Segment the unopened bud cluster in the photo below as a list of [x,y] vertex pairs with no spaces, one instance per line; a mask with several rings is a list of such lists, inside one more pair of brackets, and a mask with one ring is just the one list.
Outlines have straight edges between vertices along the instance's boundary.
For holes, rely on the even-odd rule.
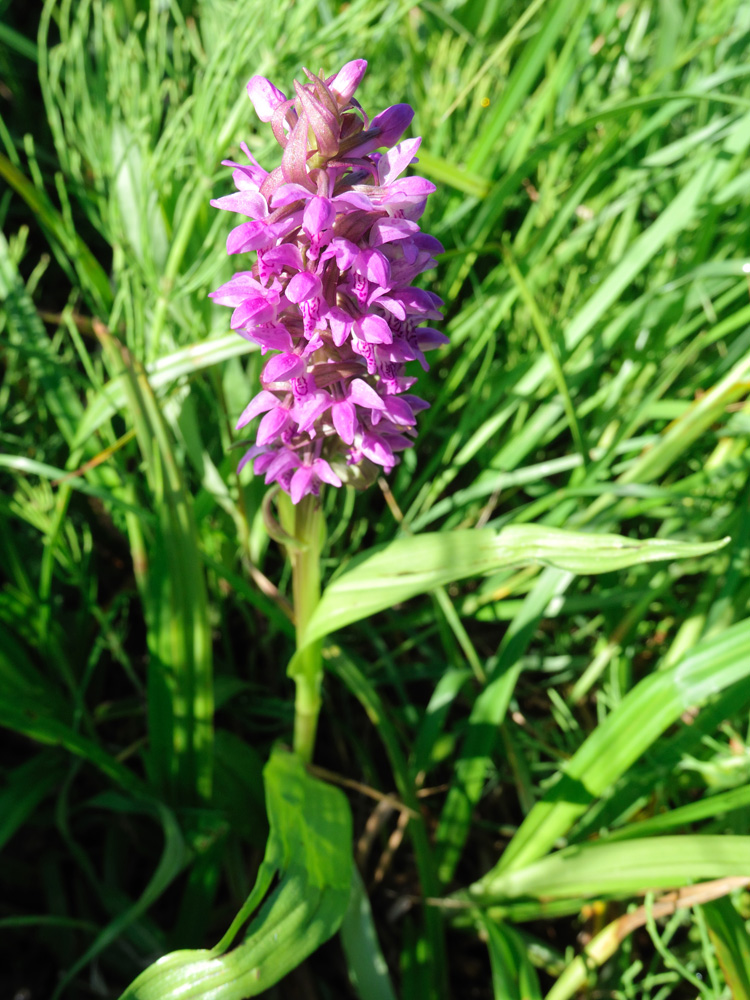
[[421,139],[399,141],[414,115],[409,105],[393,105],[369,121],[353,96],[368,64],[357,59],[326,80],[307,71],[308,84],[295,83],[295,96],[289,99],[264,77],[253,77],[248,84],[248,94],[261,121],[270,123],[283,152],[280,166],[268,173],[242,144],[249,165],[230,162],[237,193],[211,201],[213,205],[250,218],[229,233],[228,254],[256,253],[255,263],[211,294],[216,302],[233,307],[232,328],[266,352],[273,351],[261,374],[262,390],[240,415],[238,429],[263,413],[254,442],[239,465],[252,461],[254,472],[281,486],[296,504],[306,494],[318,494],[321,483],[367,485],[381,469],[388,473],[398,461],[397,454],[414,443],[416,413],[429,405],[409,392],[416,379],[405,374],[405,363],[416,360],[427,370],[424,352],[446,342],[444,335],[422,323],[440,317],[440,298],[411,284],[419,274],[435,265],[433,255],[443,251],[437,239],[421,232],[417,222],[435,185],[422,178],[400,176],[413,160]]

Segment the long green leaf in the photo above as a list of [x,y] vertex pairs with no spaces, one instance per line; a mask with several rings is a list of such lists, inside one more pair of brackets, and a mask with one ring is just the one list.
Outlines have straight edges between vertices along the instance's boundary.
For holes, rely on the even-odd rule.
[[174,801],[187,804],[210,799],[212,779],[213,704],[212,649],[204,571],[198,548],[198,534],[192,500],[174,453],[174,444],[145,372],[105,329],[99,331],[111,368],[122,370],[133,420],[157,514],[153,542],[148,554],[146,585],[143,589],[150,655],[148,681],[149,737],[148,766],[152,780]]
[[564,836],[578,817],[637,760],[640,755],[689,707],[699,705],[711,696],[750,674],[750,619],[746,619],[719,635],[704,641],[673,668],[651,674],[634,687],[604,721],[600,723],[559,774],[558,779],[528,815],[493,871],[497,874],[527,865],[547,852],[559,837]]
[[515,930],[506,924],[500,924],[487,917],[480,922],[486,937],[492,972],[492,982],[495,1000],[541,1000],[541,992],[537,975],[530,961],[524,944]]
[[[265,769],[266,801],[270,824],[270,835],[256,885],[247,902],[218,946],[212,950],[188,950],[172,952],[144,971],[122,995],[121,1000],[244,1000],[267,990],[338,930],[349,902],[351,877],[351,817],[347,800],[339,790],[307,775],[299,757],[276,749]],[[244,940],[232,951],[225,951],[240,929],[264,898],[276,873],[280,880],[247,929]]]
[[727,985],[730,989],[733,1000],[750,1000],[750,939],[745,922],[729,898],[725,897],[703,904],[703,910],[717,958]]
[[400,539],[357,556],[326,588],[309,624],[304,642],[311,643],[342,627],[444,584],[509,566],[539,564],[585,574],[604,573],[630,566],[660,560],[701,556],[714,551],[726,542],[687,543],[659,540],[639,541],[613,535],[584,534],[538,525],[520,524],[507,527],[498,532],[486,530],[432,533]]
[[574,845],[527,866],[504,872],[492,872],[471,886],[465,896],[482,905],[500,904],[504,901],[525,897],[551,899],[636,895],[651,890],[677,888],[700,880],[737,876],[750,876],[750,837],[689,835],[642,839],[629,842]]
[[375,929],[371,907],[364,884],[357,868],[352,866],[352,891],[349,905],[340,929],[341,942],[345,952],[350,976],[361,1000],[396,1000],[396,995],[393,988]]
[[13,163],[0,152],[0,174],[13,189],[22,197],[53,241],[57,243],[69,261],[76,269],[83,286],[88,289],[99,307],[107,312],[112,302],[112,293],[107,275],[89,248],[75,231],[71,231],[62,215],[57,211],[45,192],[35,187]]

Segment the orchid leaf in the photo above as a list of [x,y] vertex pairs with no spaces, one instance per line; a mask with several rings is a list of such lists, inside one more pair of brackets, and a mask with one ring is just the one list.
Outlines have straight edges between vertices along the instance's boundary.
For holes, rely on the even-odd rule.
[[[277,748],[263,771],[270,831],[265,854],[253,891],[219,944],[212,950],[181,950],[166,955],[143,972],[121,996],[121,1000],[240,1000],[265,992],[338,930],[349,903],[352,867],[351,856],[351,818],[347,800],[340,791],[308,775],[299,757]],[[239,946],[227,951],[237,933],[260,905]],[[278,884],[267,894],[276,875]]]
[[304,639],[306,644],[321,639],[335,630],[450,582],[481,575],[506,567],[534,564],[552,566],[578,574],[599,574],[654,561],[703,556],[717,550],[727,542],[691,543],[656,540],[641,541],[610,534],[600,535],[569,531],[541,525],[510,525],[498,532],[490,530],[462,530],[401,538],[358,555],[329,584],[311,618]]
[[734,876],[750,876],[750,836],[691,835],[648,838],[625,842],[574,845],[522,868],[500,873],[492,872],[471,886],[467,892],[458,896],[482,905],[500,904],[504,901],[523,898],[548,899],[617,896],[626,897],[656,890],[670,889],[688,885],[696,881]]

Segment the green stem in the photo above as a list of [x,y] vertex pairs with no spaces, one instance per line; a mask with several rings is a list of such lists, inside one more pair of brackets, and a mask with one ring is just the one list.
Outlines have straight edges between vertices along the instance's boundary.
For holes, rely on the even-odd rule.
[[297,647],[302,651],[296,659],[293,676],[296,685],[294,735],[293,745],[296,753],[307,763],[312,760],[321,701],[320,693],[323,673],[322,654],[322,641],[305,646],[304,638],[309,620],[320,599],[320,555],[325,538],[325,524],[319,498],[307,495],[296,506],[282,493],[279,498],[279,509],[282,528],[295,538],[297,545],[289,548],[293,577],[293,593]]

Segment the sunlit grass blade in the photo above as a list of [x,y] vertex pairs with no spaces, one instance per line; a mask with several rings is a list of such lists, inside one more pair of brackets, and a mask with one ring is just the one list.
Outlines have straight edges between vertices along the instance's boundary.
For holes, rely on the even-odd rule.
[[541,993],[537,974],[529,959],[523,942],[513,928],[486,918],[479,921],[486,936],[492,971],[492,982],[495,1000],[541,1000]]
[[696,823],[705,819],[715,819],[732,812],[750,806],[750,786],[744,785],[738,788],[705,796],[701,799],[666,811],[646,819],[631,823],[608,834],[608,839],[615,839],[619,840],[655,834]]
[[349,905],[340,929],[342,946],[346,955],[349,974],[361,1000],[397,1000],[377,936],[367,892],[355,865],[352,871],[352,891]]
[[507,125],[531,90],[553,45],[569,21],[570,10],[564,0],[554,0],[542,7],[541,26],[531,42],[524,47],[522,56],[516,64],[485,126],[468,159],[467,165],[471,171],[482,172],[495,152]]
[[[145,367],[152,390],[157,393],[165,387],[170,386],[183,376],[205,370],[230,358],[245,355],[253,348],[235,334],[187,346]],[[80,447],[113,415],[127,406],[129,401],[126,376],[118,376],[104,386],[101,393],[92,399],[80,420],[73,448]]]
[[566,967],[547,994],[544,1000],[568,1000],[589,982],[592,971],[605,965],[632,934],[651,919],[669,916],[677,910],[698,905],[704,906],[704,912],[715,905],[715,899],[724,910],[726,894],[746,884],[747,879],[731,877],[695,885],[659,898],[648,906],[643,905],[615,919],[594,936],[585,948],[583,954],[576,956]]
[[131,413],[153,494],[157,517],[153,542],[148,553],[147,583],[143,593],[151,655],[149,670],[149,765],[153,781],[173,800],[187,803],[211,798],[213,717],[212,655],[204,572],[197,546],[197,532],[191,500],[175,458],[172,440],[145,373],[100,324],[98,332],[115,370],[124,368]]
[[435,835],[438,873],[442,883],[450,883],[470,832],[472,816],[482,793],[494,748],[520,673],[520,659],[552,597],[566,590],[572,579],[571,574],[560,570],[548,569],[543,572],[510,625],[502,642],[488,684],[475,700],[470,713],[468,731],[456,761],[452,780]]
[[575,845],[528,865],[499,873],[489,873],[469,888],[465,897],[486,906],[497,905],[504,901],[525,897],[555,899],[638,895],[648,891],[686,886],[696,881],[738,876],[750,878],[750,837],[735,837],[689,835],[680,837],[644,838],[630,842]]
[[719,635],[704,641],[674,667],[648,676],[633,688],[610,714],[592,733],[561,772],[556,782],[526,818],[496,866],[498,874],[525,866],[547,852],[558,838],[566,834],[574,822],[604,790],[613,784],[686,708],[695,705],[750,674],[750,620],[745,620]]
[[726,897],[704,904],[703,909],[709,932],[723,976],[734,1000],[750,1000],[750,941],[745,920],[741,917],[730,898]]

